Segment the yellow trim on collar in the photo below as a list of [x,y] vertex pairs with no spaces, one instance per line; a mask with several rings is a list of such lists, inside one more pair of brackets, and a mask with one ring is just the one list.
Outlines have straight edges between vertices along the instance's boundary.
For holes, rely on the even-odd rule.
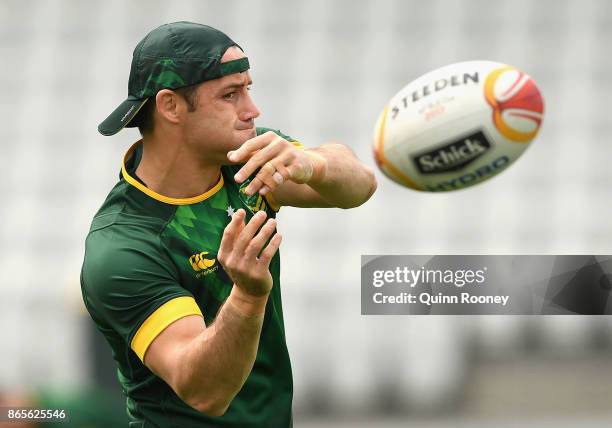
[[135,150],[137,145],[141,144],[141,140],[131,146],[124,157],[121,170],[123,178],[130,184],[152,198],[161,202],[174,205],[186,205],[193,204],[204,201],[215,194],[223,187],[224,183],[223,175],[220,173],[220,178],[216,185],[206,192],[200,195],[188,198],[173,198],[162,195],[150,189],[142,184],[128,173],[125,164],[127,160]]
[[201,311],[193,297],[189,296],[183,296],[172,299],[165,303],[153,312],[141,325],[138,329],[131,342],[131,347],[143,363],[144,358],[149,346],[158,335],[171,324],[180,319],[190,315],[196,315],[203,316]]

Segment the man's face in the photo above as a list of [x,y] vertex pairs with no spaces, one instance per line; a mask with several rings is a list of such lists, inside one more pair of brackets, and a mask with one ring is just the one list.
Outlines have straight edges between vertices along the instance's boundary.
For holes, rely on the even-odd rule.
[[[229,163],[226,157],[228,151],[236,149],[247,140],[256,136],[254,119],[258,117],[260,113],[253,101],[248,91],[251,81],[249,71],[236,73],[202,83],[197,89],[196,106],[195,111],[188,113],[185,125],[187,143],[202,154],[202,159],[208,162],[223,164]],[[220,60],[224,62],[245,57],[246,56],[238,47],[230,47]]]

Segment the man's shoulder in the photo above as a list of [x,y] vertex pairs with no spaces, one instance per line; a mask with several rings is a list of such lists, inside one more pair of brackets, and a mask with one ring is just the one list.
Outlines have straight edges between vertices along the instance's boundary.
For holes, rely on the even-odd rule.
[[[94,218],[91,228],[85,242],[85,249],[81,273],[81,284],[84,292],[98,294],[106,292],[115,293],[118,287],[125,287],[125,279],[137,279],[141,275],[152,275],[158,278],[175,278],[177,273],[174,265],[160,236],[165,224],[159,218],[120,211],[101,212]],[[132,281],[130,287],[146,287],[147,284],[138,285],[138,281]]]
[[165,262],[163,245],[160,236],[174,212],[173,207],[160,207],[143,199],[135,192],[131,191],[131,186],[122,180],[113,188],[100,208],[93,218],[85,243],[84,269],[96,271],[100,267],[104,266],[104,270],[119,270],[123,267],[144,261],[151,257],[155,258],[158,263]]
[[274,132],[275,133],[288,141],[292,142],[296,141],[296,140],[280,131],[279,129],[275,129],[266,127],[256,127],[256,132],[258,136],[270,131]]
[[175,212],[175,207],[164,204],[160,204],[146,196],[123,180],[121,180],[112,189],[93,218],[89,232],[88,237],[103,229],[112,228],[114,233],[124,231],[129,234],[148,233],[158,234]]
[[165,226],[159,219],[152,217],[140,216],[122,212],[108,212],[95,217],[85,242],[84,266],[97,267],[103,266],[107,269],[116,269],[126,265],[132,265],[136,262],[144,261],[148,263],[149,259],[153,258],[159,263],[165,260],[164,253],[164,247],[160,238],[160,231]]

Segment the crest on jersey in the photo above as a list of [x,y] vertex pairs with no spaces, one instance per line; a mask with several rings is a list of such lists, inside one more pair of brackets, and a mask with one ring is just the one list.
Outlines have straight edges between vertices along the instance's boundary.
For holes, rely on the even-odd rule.
[[245,189],[250,184],[251,180],[247,180],[241,184],[239,188],[239,195],[241,199],[253,214],[261,210],[266,210],[266,205],[265,198],[258,193],[256,193],[250,196],[246,194]]

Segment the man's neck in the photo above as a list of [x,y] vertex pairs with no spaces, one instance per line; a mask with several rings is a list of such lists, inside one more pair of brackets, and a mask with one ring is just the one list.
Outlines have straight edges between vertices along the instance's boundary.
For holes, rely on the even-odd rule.
[[220,176],[220,166],[202,164],[198,158],[192,155],[184,148],[179,146],[165,147],[154,141],[143,141],[143,151],[141,160],[135,172],[138,177],[144,182],[149,189],[161,195],[173,198],[188,198],[198,196],[213,188],[218,183]]

